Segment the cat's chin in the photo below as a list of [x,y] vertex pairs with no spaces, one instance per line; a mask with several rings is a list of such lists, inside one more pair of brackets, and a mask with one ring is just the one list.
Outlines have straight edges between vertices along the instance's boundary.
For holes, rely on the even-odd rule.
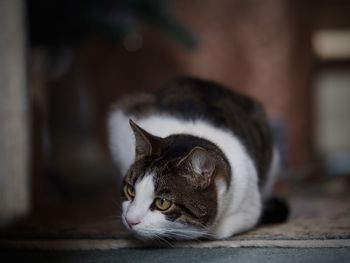
[[163,239],[170,240],[192,240],[196,239],[207,238],[205,233],[198,233],[190,235],[179,234],[178,232],[176,235],[176,230],[174,234],[168,233],[163,233],[162,231],[156,232],[151,232],[139,230],[131,229],[129,229],[130,233],[136,238],[140,240],[146,241],[153,240],[165,240]]
[[136,238],[142,241],[146,241],[161,240],[183,241],[190,240],[198,239],[201,237],[183,237],[168,235],[153,234],[149,234],[139,233],[135,231],[131,231],[132,235]]

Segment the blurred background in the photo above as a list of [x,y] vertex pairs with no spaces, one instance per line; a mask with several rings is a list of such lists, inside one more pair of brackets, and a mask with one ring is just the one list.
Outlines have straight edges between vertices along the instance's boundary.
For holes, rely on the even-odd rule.
[[[340,0],[299,1],[295,0],[196,0],[192,1],[138,0],[54,0],[50,1],[30,0],[0,0],[0,78],[1,82],[0,113],[0,222],[30,222],[21,227],[21,233],[46,231],[44,225],[53,227],[52,222],[62,220],[69,226],[59,230],[66,234],[89,218],[117,215],[119,191],[116,178],[119,174],[109,158],[106,124],[109,108],[123,95],[130,92],[155,90],[173,77],[187,75],[213,80],[253,97],[262,102],[268,113],[275,138],[282,153],[283,173],[276,190],[287,197],[295,187],[306,184],[316,185],[331,181],[330,191],[348,191],[350,166],[350,103],[350,1]],[[92,227],[91,233],[109,232],[105,223]]]

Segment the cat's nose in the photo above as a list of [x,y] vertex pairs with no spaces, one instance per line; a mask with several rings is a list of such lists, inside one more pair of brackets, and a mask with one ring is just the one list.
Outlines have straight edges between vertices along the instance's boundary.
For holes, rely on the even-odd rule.
[[140,221],[136,220],[130,220],[126,219],[126,221],[129,227],[132,228],[136,225],[140,223]]

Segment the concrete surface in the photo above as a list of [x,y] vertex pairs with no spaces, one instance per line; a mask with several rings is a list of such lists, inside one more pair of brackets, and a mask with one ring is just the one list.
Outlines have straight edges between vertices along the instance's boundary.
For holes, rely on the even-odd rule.
[[309,249],[299,248],[295,249],[287,248],[218,248],[216,249],[123,249],[103,251],[92,250],[84,251],[49,251],[27,250],[15,251],[17,250],[0,251],[0,256],[1,262],[53,262],[82,262],[86,263],[93,262],[121,262],[126,263],[130,262],[134,263],[143,262],[161,263],[190,262],[202,263],[211,262],[219,263],[234,262],[248,263],[253,262],[280,262],[287,263],[304,262],[310,263],[315,262],[320,263],[327,262],[349,262],[350,258],[350,248],[319,248]]

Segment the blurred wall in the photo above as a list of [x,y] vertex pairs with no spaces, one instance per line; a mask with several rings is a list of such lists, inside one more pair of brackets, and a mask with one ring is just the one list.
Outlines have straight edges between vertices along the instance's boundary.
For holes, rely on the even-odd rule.
[[250,95],[262,102],[274,124],[278,125],[288,169],[296,174],[309,174],[314,163],[312,90],[310,83],[313,58],[310,45],[310,27],[311,7],[303,1],[283,0],[221,0],[191,1],[169,1],[169,7],[176,15],[199,39],[199,47],[194,50],[188,49],[151,24],[141,23],[137,46],[129,49],[124,41],[109,42],[96,35],[90,36],[82,43],[69,49],[61,49],[61,53],[50,53],[43,49],[31,50],[31,66],[33,129],[33,156],[32,183],[34,204],[40,205],[46,202],[54,202],[62,198],[68,199],[80,195],[99,195],[109,187],[116,191],[115,182],[116,172],[109,157],[106,124],[109,109],[124,94],[137,91],[151,91],[158,88],[171,78],[181,75],[191,75],[220,82],[228,87]]
[[99,133],[104,139],[106,115],[111,104],[122,95],[127,92],[139,90],[153,90],[159,87],[170,78],[179,75],[192,75],[214,80],[259,99],[264,104],[272,119],[277,120],[283,125],[288,144],[288,161],[291,168],[299,171],[310,165],[313,160],[311,91],[309,82],[312,63],[311,49],[309,45],[310,29],[307,18],[309,10],[301,1],[277,0],[260,1],[256,0],[226,0],[220,1],[209,0],[205,1],[175,1],[171,2],[178,16],[197,36],[200,41],[199,49],[193,51],[187,50],[153,28],[145,25],[142,29],[143,45],[141,49],[133,52],[127,51],[121,44],[113,45],[96,40],[92,41],[78,52],[87,74],[89,89],[97,104]]

